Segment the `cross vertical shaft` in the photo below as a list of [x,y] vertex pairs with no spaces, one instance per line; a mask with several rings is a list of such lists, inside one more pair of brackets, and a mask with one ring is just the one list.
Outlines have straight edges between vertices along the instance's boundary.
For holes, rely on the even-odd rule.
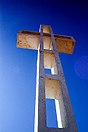
[[[35,116],[35,128],[34,132],[70,132],[77,132],[76,124],[75,121],[71,105],[70,100],[68,94],[67,87],[65,81],[63,72],[57,48],[53,32],[51,27],[49,26],[42,26],[44,25],[40,26],[40,43],[38,49],[37,67],[37,74],[36,91],[36,99]],[[58,125],[59,128],[48,128],[46,125],[46,106],[45,102],[46,98],[56,99],[55,100],[56,110]],[[43,37],[44,29],[47,28],[49,33],[51,34],[51,44],[52,50],[44,49],[44,35]],[[44,68],[48,67],[46,63],[46,59],[48,55],[53,56],[53,60],[51,56],[52,61],[54,61],[51,67],[50,66],[51,72],[53,74],[49,75],[45,75],[44,70]],[[55,93],[56,93],[56,96],[54,96],[52,91],[50,92],[52,92],[50,96],[49,90],[50,88],[50,91],[52,86],[49,84],[49,86],[47,86],[49,82],[50,84],[51,82],[52,80],[53,84],[51,85],[55,84],[57,85],[56,88],[57,89],[53,88]],[[49,59],[48,61],[50,61]]]

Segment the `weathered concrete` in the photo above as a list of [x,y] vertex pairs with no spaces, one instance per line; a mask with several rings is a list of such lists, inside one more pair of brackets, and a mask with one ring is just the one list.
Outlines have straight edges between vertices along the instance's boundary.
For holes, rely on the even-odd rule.
[[[73,113],[72,107],[71,104],[69,97],[67,88],[60,60],[58,53],[59,50],[59,52],[70,53],[70,55],[73,51],[75,42],[73,38],[71,37],[56,35],[54,35],[51,27],[49,26],[42,25],[41,27],[40,25],[40,29],[39,33],[25,31],[21,31],[18,35],[18,47],[32,49],[36,49],[38,50],[37,67],[36,89],[36,96],[35,111],[35,115],[34,132],[77,132],[77,128]],[[48,128],[46,124],[46,106],[45,102],[46,98],[55,99],[56,111],[58,124],[58,128]],[[45,75],[44,70],[44,68],[47,68],[51,70],[51,75]]]
[[[17,43],[17,47],[21,48],[25,48],[29,49],[38,50],[38,48],[40,41],[40,32],[23,31],[22,31],[20,31],[17,36],[18,36]],[[72,54],[74,49],[75,43],[75,41],[73,37],[69,36],[57,35],[55,33],[54,38],[55,36],[55,40],[57,47],[58,52],[66,53],[68,54]],[[53,48],[48,46],[52,46],[49,44],[52,42],[51,35],[50,33],[43,33],[43,39],[44,45],[44,49],[48,49],[50,50]]]

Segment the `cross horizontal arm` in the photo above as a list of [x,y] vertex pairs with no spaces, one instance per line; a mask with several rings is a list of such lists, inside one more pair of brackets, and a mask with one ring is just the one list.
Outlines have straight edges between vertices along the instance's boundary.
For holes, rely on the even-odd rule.
[[[40,37],[40,32],[36,32],[23,30],[18,33],[17,43],[17,47],[21,48],[32,49],[37,50],[38,48]],[[74,38],[70,36],[66,36],[62,35],[54,34],[55,39],[58,51],[59,52],[65,53],[68,54],[72,54],[74,49],[75,43],[75,42]],[[51,38],[51,34],[49,33],[43,33],[43,41],[44,45],[48,45],[47,44],[51,45],[52,41]],[[51,46],[46,46],[47,48],[45,49],[50,50],[49,47]]]
[[[55,39],[56,38],[63,39],[68,39],[74,41],[75,41],[73,37],[72,36],[68,36],[56,34],[54,34]],[[23,30],[18,33],[21,33],[31,35],[39,35],[40,37],[40,32],[36,32],[32,31]],[[43,36],[46,37],[51,37],[51,34],[49,33],[43,33]]]

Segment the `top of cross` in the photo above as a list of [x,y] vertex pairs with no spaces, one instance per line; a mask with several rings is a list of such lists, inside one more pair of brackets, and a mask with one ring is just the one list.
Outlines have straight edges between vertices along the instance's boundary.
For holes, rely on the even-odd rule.
[[[17,36],[18,36],[17,41],[17,47],[22,48],[32,49],[37,50],[38,48],[39,43],[41,42],[39,42],[40,38],[39,40],[40,36],[40,32],[27,31],[23,30],[19,32]],[[74,49],[75,43],[75,41],[73,37],[71,36],[66,36],[62,35],[54,34],[55,39],[58,51],[59,52],[70,54],[72,54]],[[51,50],[51,46],[50,46],[52,42],[51,37],[51,33],[49,31],[49,26],[44,25],[43,28],[43,35],[44,49]]]

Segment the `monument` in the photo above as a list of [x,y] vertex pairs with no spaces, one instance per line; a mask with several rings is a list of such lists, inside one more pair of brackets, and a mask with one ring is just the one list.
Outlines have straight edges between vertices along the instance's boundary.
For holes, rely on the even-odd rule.
[[[25,48],[29,49],[38,50],[37,67],[36,87],[36,94],[35,113],[34,132],[76,132],[78,131],[77,128],[73,112],[66,84],[63,71],[60,60],[59,55],[59,53],[72,54],[74,49],[75,41],[72,36],[66,36],[54,34],[53,33],[51,26],[45,25],[40,25],[40,27],[39,32],[26,31],[24,30],[19,32],[17,36],[17,47],[20,48]],[[46,124],[46,104],[45,102],[46,98],[53,99],[55,100],[56,112],[58,124],[58,128],[48,128]],[[51,70],[51,74],[45,74],[44,69],[49,69]]]

